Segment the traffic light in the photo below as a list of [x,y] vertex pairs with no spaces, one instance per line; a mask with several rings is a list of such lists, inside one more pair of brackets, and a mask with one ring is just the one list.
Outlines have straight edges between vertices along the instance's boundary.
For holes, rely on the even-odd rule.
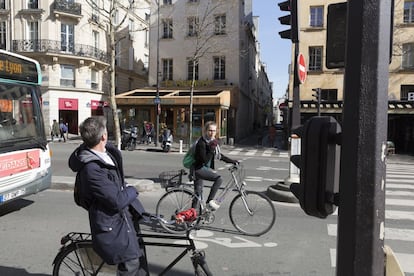
[[316,100],[319,104],[321,97],[320,99],[321,95],[321,88],[315,88],[311,90],[315,92],[316,93],[312,94],[313,98],[314,96]]
[[291,39],[292,43],[297,43],[298,41],[298,26],[297,5],[297,0],[288,0],[278,4],[280,8],[281,11],[288,11],[291,13],[288,15],[286,15],[278,18],[281,24],[284,25],[290,25],[291,29],[286,30],[279,32],[280,37],[283,39]]
[[332,117],[326,116],[320,117],[312,117],[302,126],[292,131],[301,138],[301,155],[295,155],[291,157],[291,161],[300,169],[300,183],[295,183],[291,184],[290,189],[294,195],[298,198],[301,207],[308,215],[320,218],[325,218],[334,212],[336,207],[333,205],[338,205],[340,146],[340,138],[341,128],[337,121]]

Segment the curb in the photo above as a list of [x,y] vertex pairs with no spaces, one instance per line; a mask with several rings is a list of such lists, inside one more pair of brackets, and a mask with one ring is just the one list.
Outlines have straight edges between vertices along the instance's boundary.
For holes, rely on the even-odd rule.
[[[144,192],[155,191],[161,189],[161,186],[153,181],[148,179],[142,179],[126,178],[125,180],[128,184],[132,185],[136,188],[138,192]],[[52,180],[51,189],[64,190],[73,190],[74,185],[75,181],[75,176],[52,176]]]

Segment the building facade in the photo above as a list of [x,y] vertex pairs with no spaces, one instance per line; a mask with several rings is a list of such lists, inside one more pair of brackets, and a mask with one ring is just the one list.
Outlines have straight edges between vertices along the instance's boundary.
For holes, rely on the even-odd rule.
[[150,34],[149,87],[125,93],[117,96],[117,103],[128,123],[141,125],[143,121],[155,122],[158,112],[160,123],[174,130],[175,136],[185,139],[189,134],[190,98],[193,98],[193,137],[199,136],[205,122],[209,120],[217,121],[220,130],[220,137],[231,138],[236,141],[250,134],[254,126],[264,126],[272,116],[272,88],[267,77],[264,65],[260,62],[259,47],[257,40],[257,18],[252,17],[252,1],[226,0],[163,0],[158,7],[155,1],[151,9]]
[[[110,86],[109,77],[110,60],[108,38],[108,18],[112,18],[115,27],[116,55],[116,92],[122,92],[147,85],[147,76],[149,53],[148,33],[149,15],[149,1],[140,0],[135,2],[133,7],[128,7],[129,0],[104,0],[100,1],[78,0],[24,0],[18,1],[6,0],[0,2],[0,48],[21,54],[32,58],[40,62],[43,80],[42,87],[42,96],[45,125],[52,125],[53,119],[62,119],[69,126],[69,133],[78,134],[78,124],[90,115],[103,115],[110,117],[112,113],[108,98]],[[113,16],[108,17],[110,12]]]
[[[320,110],[322,115],[332,116],[341,121],[343,98],[344,68],[328,68],[326,64],[326,49],[328,6],[342,1],[311,0],[313,1],[298,1],[299,41],[299,52],[303,54],[307,63],[307,78],[305,83],[300,85],[300,110],[302,123],[312,116],[316,115],[318,106],[314,89],[320,88],[321,94]],[[388,140],[395,142],[396,152],[414,154],[414,0],[394,0],[394,24],[391,59],[389,70],[389,79],[388,96],[389,100],[388,111]],[[288,92],[290,105],[292,109],[293,89],[293,76],[296,72],[291,71]],[[295,57],[292,53],[292,65]]]

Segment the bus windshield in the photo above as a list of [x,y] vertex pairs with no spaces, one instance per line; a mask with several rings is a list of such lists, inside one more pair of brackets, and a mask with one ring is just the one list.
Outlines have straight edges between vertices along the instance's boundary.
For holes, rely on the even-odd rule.
[[45,149],[47,142],[44,129],[38,87],[21,84],[0,82],[0,153],[36,147]]

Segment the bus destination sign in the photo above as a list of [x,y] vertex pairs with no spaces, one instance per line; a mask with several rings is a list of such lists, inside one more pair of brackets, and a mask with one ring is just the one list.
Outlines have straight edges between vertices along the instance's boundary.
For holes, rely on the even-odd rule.
[[38,70],[35,62],[28,60],[22,59],[12,56],[0,55],[0,78],[34,83],[38,83]]

